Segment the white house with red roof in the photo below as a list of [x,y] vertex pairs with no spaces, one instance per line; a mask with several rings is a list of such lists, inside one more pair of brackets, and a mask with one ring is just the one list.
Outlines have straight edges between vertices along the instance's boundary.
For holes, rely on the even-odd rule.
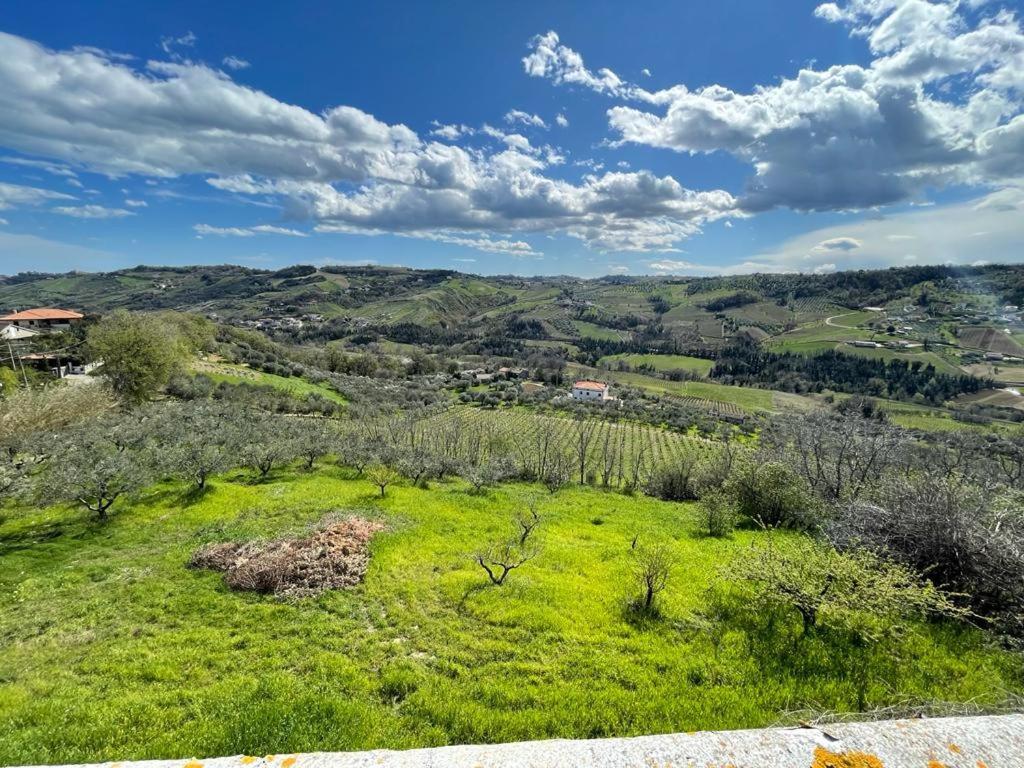
[[83,314],[69,310],[45,307],[20,311],[0,316],[0,328],[13,327],[31,330],[43,333],[58,332],[68,330],[83,319]]
[[597,402],[611,400],[608,383],[591,380],[577,380],[573,385],[571,392],[571,397],[576,400]]

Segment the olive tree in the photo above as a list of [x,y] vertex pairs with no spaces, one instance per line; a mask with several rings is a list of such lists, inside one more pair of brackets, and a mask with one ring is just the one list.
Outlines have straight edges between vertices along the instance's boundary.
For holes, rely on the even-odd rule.
[[109,438],[107,430],[97,426],[90,425],[63,436],[61,449],[48,463],[46,470],[39,475],[37,489],[43,502],[76,501],[94,513],[101,522],[108,519],[110,509],[118,499],[139,489],[150,479],[146,459],[138,449],[131,450],[121,449]]
[[292,438],[295,442],[298,455],[304,459],[304,465],[307,470],[312,470],[317,460],[327,455],[335,448],[337,437],[337,431],[333,422],[323,417],[313,417],[292,420]]
[[247,411],[244,416],[244,422],[238,426],[237,437],[242,463],[255,471],[260,479],[266,478],[274,467],[291,460],[297,456],[298,449],[287,417],[252,411]]
[[88,331],[87,346],[93,358],[101,362],[100,372],[118,397],[129,404],[137,404],[147,400],[167,383],[171,376],[183,363],[190,351],[189,342],[177,325],[158,315],[118,310],[105,316]]
[[196,402],[167,407],[159,416],[156,427],[162,447],[161,465],[175,475],[186,478],[199,490],[204,489],[210,476],[225,471],[235,465],[239,459],[238,426],[247,417],[244,410],[225,404]]

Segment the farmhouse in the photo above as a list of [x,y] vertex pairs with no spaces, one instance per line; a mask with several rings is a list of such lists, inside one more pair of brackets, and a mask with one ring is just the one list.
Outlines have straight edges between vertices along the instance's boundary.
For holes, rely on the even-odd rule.
[[42,333],[53,333],[68,330],[83,320],[83,315],[73,311],[55,308],[35,308],[0,316],[0,327],[14,326],[14,327],[32,330]]
[[606,401],[611,399],[608,384],[590,380],[579,380],[574,383],[571,392],[571,397],[576,400],[589,401]]

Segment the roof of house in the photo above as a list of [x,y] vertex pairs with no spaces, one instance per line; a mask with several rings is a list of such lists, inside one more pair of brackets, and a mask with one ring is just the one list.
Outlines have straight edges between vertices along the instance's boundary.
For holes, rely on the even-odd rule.
[[590,380],[581,380],[575,382],[573,386],[574,389],[594,390],[601,391],[607,390],[608,385],[604,383]]
[[56,308],[35,308],[0,316],[0,320],[7,321],[32,320],[59,320],[82,319],[83,315],[77,312]]
[[7,340],[17,340],[34,337],[40,335],[40,331],[24,327],[20,327],[15,325],[10,325],[0,330],[0,339]]

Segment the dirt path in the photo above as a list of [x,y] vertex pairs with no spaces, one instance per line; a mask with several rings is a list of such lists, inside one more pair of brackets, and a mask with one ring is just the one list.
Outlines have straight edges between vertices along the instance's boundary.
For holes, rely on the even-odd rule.
[[833,322],[836,318],[844,317],[849,315],[858,314],[858,312],[850,312],[844,313],[825,318],[825,324],[829,326],[844,329],[852,330],[856,328],[853,326],[844,325]]

